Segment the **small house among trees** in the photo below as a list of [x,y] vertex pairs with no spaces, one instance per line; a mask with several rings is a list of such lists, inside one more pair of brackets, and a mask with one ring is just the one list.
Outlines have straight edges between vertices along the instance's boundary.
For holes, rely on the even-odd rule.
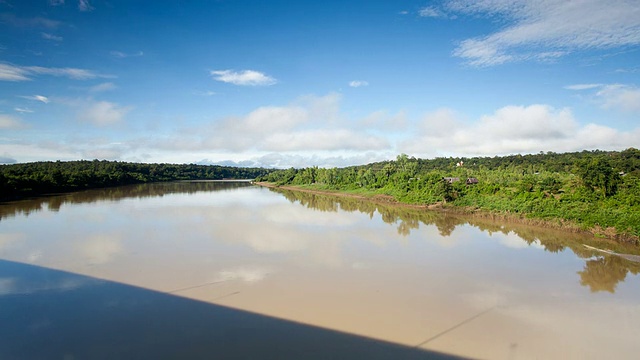
[[[460,179],[459,177],[444,177],[443,180],[444,181],[449,184],[452,184],[461,180]],[[478,184],[478,179],[474,177],[469,177],[471,178],[467,178],[465,182],[466,185],[471,185]]]
[[478,184],[478,179],[474,177],[471,177],[467,179],[466,182],[467,185],[471,185]]

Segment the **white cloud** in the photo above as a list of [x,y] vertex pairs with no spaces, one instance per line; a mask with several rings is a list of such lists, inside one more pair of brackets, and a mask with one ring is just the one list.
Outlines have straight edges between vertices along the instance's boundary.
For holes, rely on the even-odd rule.
[[217,93],[209,90],[207,91],[196,91],[193,93],[194,95],[203,96],[212,96],[217,95]]
[[74,68],[51,68],[36,66],[16,66],[4,63],[5,64],[0,63],[0,81],[25,81],[32,80],[32,77],[36,75],[47,75],[61,77],[66,77],[77,80],[84,80],[102,77],[110,77],[112,76],[98,74],[90,70]]
[[573,85],[565,86],[565,89],[574,90],[598,90],[592,95],[595,102],[599,104],[604,109],[615,109],[630,112],[640,112],[640,88],[634,86],[622,84],[577,84]]
[[420,17],[446,17],[445,13],[441,10],[435,7],[430,6],[432,7],[425,7],[421,9],[417,12]]
[[47,97],[40,95],[33,95],[31,96],[19,96],[22,98],[30,100],[38,101],[42,102],[46,104],[50,102],[50,101]]
[[549,56],[556,57],[578,50],[603,49],[640,44],[640,7],[634,1],[622,0],[601,1],[597,0],[572,1],[560,0],[536,1],[522,0],[452,0],[445,3],[445,8],[450,11],[473,15],[499,16],[507,25],[495,33],[470,39],[463,40],[454,51],[454,55],[467,60],[471,65],[482,66],[491,66],[511,61],[533,59],[543,59]]
[[44,33],[41,33],[42,38],[49,40],[60,42],[63,41],[63,37],[54,35],[52,34],[46,33],[42,32]]
[[573,85],[569,85],[564,87],[565,89],[572,90],[587,90],[597,88],[602,86],[604,84],[575,84]]
[[371,134],[367,129],[363,129],[353,124],[353,128],[348,128],[340,121],[339,106],[342,97],[336,94],[329,94],[322,97],[306,96],[299,99],[289,106],[267,106],[258,108],[242,117],[232,117],[221,120],[203,128],[193,129],[185,129],[182,133],[160,142],[156,145],[169,149],[248,151],[270,152],[275,151],[289,152],[302,151],[325,151],[376,150],[389,148],[390,144],[381,137]]
[[24,127],[24,125],[19,118],[10,115],[0,114],[0,129],[8,130],[15,129],[19,129]]
[[34,111],[27,108],[21,108],[18,107],[14,108],[15,111],[21,113],[33,113]]
[[354,88],[360,87],[367,86],[370,84],[366,81],[354,80],[355,81],[351,81],[349,84],[350,87],[356,87]]
[[84,260],[91,264],[105,264],[110,262],[124,251],[120,237],[111,235],[104,235],[94,235],[76,244],[77,247]]
[[402,131],[402,130],[406,129],[407,123],[407,115],[402,111],[400,111],[395,114],[390,114],[384,110],[378,110],[368,115],[359,121],[360,125],[364,128],[377,129],[388,134]]
[[95,9],[94,8],[90,3],[89,0],[79,0],[78,3],[78,9],[83,12],[89,12]]
[[250,283],[254,283],[263,280],[270,272],[267,268],[253,267],[244,267],[240,268],[220,271],[218,275],[217,281],[227,281],[238,280]]
[[123,107],[111,102],[103,101],[91,101],[89,104],[84,106],[79,115],[80,119],[98,126],[103,126],[112,125],[121,122],[126,114],[133,108],[129,107]]
[[215,80],[236,85],[251,86],[269,86],[277,83],[277,80],[260,72],[252,70],[243,70],[238,72],[231,70],[216,70],[210,72],[214,79]]
[[[451,154],[470,156],[486,155],[490,156],[520,153],[535,153],[541,151],[554,151],[558,152],[577,151],[588,149],[603,149],[620,150],[637,145],[637,140],[640,136],[640,128],[632,131],[626,132],[595,124],[579,125],[568,108],[556,109],[546,105],[532,105],[528,106],[506,106],[471,123],[459,121],[452,111],[443,110],[426,116],[419,135],[401,142],[398,151],[425,157],[430,157]],[[440,125],[446,121],[446,126]]]
[[355,131],[346,129],[313,129],[315,130],[300,131],[285,133],[278,133],[268,136],[263,142],[262,149],[268,151],[286,151],[335,150],[375,150],[386,149],[390,147],[388,141],[378,136],[363,134],[359,131]]
[[[201,164],[231,166],[254,167],[281,168],[299,168],[311,166],[317,166],[325,168],[342,167],[366,164],[379,161],[393,159],[397,154],[391,152],[382,154],[373,151],[365,152],[360,152],[344,155],[338,155],[316,151],[312,154],[288,153],[268,153],[264,155],[245,157],[241,160],[220,160],[204,159],[197,162]],[[222,154],[220,159],[224,159],[227,154]]]
[[7,64],[0,63],[0,81],[25,81],[30,80],[28,76],[28,71],[22,68]]
[[101,92],[113,90],[117,88],[117,87],[114,83],[110,82],[106,82],[94,86],[89,89],[90,92]]
[[130,53],[130,54],[118,51],[111,51],[110,53],[113,57],[120,58],[136,57],[140,57],[144,55],[145,54],[141,51],[136,52],[138,53]]
[[39,74],[55,76],[60,77],[67,77],[72,79],[81,80],[91,79],[104,76],[97,74],[90,70],[74,68],[50,68],[35,66],[31,66],[29,67],[24,67],[24,69],[33,74]]
[[17,27],[24,27],[31,28],[29,27],[51,28],[49,29],[57,28],[61,23],[61,22],[41,17],[25,18],[16,17],[14,14],[4,13],[0,15],[0,22],[11,25]]
[[612,85],[604,85],[595,95],[602,100],[601,106],[606,109],[620,109],[624,111],[636,112],[640,112],[640,88],[618,84]]

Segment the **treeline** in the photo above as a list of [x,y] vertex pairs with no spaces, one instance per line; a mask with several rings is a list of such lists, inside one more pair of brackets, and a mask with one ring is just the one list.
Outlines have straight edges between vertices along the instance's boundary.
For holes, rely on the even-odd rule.
[[54,162],[39,162],[5,165],[0,165],[0,200],[4,200],[36,195],[80,190],[84,189],[143,183],[183,180],[253,179],[267,174],[273,170],[261,168],[244,168],[209,165],[179,164],[150,164],[95,160],[91,161],[84,161]]
[[283,185],[300,185],[321,189],[387,195],[400,202],[414,204],[453,206],[472,211],[480,210],[548,220],[554,222],[559,226],[578,226],[603,236],[637,241],[640,231],[640,150],[631,148],[620,152],[598,151],[588,151],[569,153],[547,153],[493,157],[418,159],[402,154],[396,160],[351,167],[326,169],[314,167],[299,169],[292,168],[269,173],[257,179]]

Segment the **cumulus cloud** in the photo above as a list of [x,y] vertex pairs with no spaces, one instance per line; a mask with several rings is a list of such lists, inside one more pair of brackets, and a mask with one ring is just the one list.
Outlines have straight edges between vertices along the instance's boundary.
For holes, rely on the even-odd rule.
[[634,86],[622,84],[576,84],[574,85],[565,86],[566,89],[579,91],[592,90],[596,91],[592,95],[596,102],[604,109],[615,109],[630,112],[640,112],[640,88]]
[[269,86],[277,83],[277,80],[260,72],[252,70],[232,71],[234,70],[216,70],[210,72],[214,80],[236,85],[249,86]]
[[10,115],[0,114],[0,129],[9,130],[15,129],[19,129],[24,127],[24,125],[19,118]]
[[399,151],[429,157],[447,154],[452,154],[468,156],[485,155],[489,156],[520,153],[534,153],[540,151],[555,151],[559,152],[576,151],[587,149],[622,149],[635,146],[640,135],[640,129],[626,132],[595,124],[579,125],[568,108],[556,109],[547,105],[532,105],[528,106],[506,106],[471,123],[460,121],[453,111],[444,109],[427,115],[421,124],[420,135],[400,142]]
[[357,127],[355,123],[350,127],[345,126],[344,122],[338,121],[341,117],[339,110],[340,96],[336,94],[330,94],[321,97],[305,96],[286,106],[268,106],[260,107],[243,116],[222,119],[200,128],[184,129],[181,133],[166,139],[156,141],[157,146],[170,149],[245,151],[261,151],[265,152],[280,151],[284,152],[305,151],[336,151],[386,149],[391,145],[382,137],[372,134],[368,130]]
[[349,86],[352,87],[356,88],[359,87],[367,86],[370,84],[366,81],[356,80],[349,82]]
[[359,131],[355,131],[347,129],[315,129],[313,130],[299,131],[288,133],[276,133],[271,135],[264,140],[262,148],[267,151],[334,150],[360,150],[383,149],[390,147],[388,141],[378,136],[363,134]]
[[88,105],[84,105],[79,114],[79,118],[83,121],[91,123],[98,126],[104,126],[116,124],[122,121],[125,116],[132,108],[130,107],[124,107],[112,102],[102,101],[91,101]]
[[77,80],[84,80],[102,77],[112,77],[107,75],[102,75],[87,69],[71,68],[54,68],[35,66],[17,66],[4,63],[5,64],[0,63],[0,81],[25,81],[32,80],[32,76],[43,75],[47,75],[59,77],[65,77]]
[[602,87],[595,95],[602,100],[602,107],[606,109],[614,108],[615,109],[620,109],[624,111],[640,112],[640,88],[618,84],[613,85],[607,85]]
[[378,110],[369,114],[359,121],[360,125],[365,128],[373,129],[377,129],[388,134],[390,133],[399,132],[407,128],[407,117],[404,111],[400,111],[395,114],[390,114],[385,110]]
[[449,0],[443,5],[447,11],[477,16],[498,17],[507,24],[498,31],[491,34],[461,41],[453,54],[466,60],[469,64],[477,66],[491,66],[511,61],[557,57],[579,50],[604,49],[640,44],[640,9],[634,1],[614,0],[604,2],[599,0],[570,1],[560,0],[539,1],[517,0]]
[[300,153],[282,153],[274,152],[263,155],[256,156],[252,156],[245,160],[222,160],[204,159],[197,162],[198,164],[246,167],[285,168],[299,168],[311,166],[317,166],[325,168],[342,167],[366,164],[395,158],[396,154],[390,150],[387,154],[373,151],[363,152],[356,152],[345,155],[339,155],[317,151],[312,154]]

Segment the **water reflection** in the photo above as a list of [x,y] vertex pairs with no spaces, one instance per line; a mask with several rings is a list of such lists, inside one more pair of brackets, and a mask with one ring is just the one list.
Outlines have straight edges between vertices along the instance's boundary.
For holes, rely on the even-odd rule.
[[52,211],[59,211],[64,204],[76,204],[91,203],[101,201],[117,201],[134,197],[139,199],[157,197],[173,194],[192,194],[215,191],[231,191],[245,187],[252,186],[250,182],[244,181],[178,181],[162,183],[142,184],[96,189],[70,193],[2,203],[0,201],[0,221],[5,218],[20,215],[27,216],[32,213],[45,210]]
[[637,247],[605,241],[581,234],[577,234],[514,223],[500,222],[485,218],[465,216],[374,202],[354,198],[279,189],[270,190],[280,193],[290,201],[312,209],[334,212],[341,210],[348,212],[361,212],[372,218],[377,211],[385,223],[396,225],[398,235],[408,236],[422,224],[426,226],[436,226],[440,235],[448,238],[458,226],[470,225],[490,234],[498,233],[508,236],[514,233],[518,238],[508,237],[501,241],[504,245],[515,248],[537,246],[551,253],[559,253],[569,248],[576,256],[586,260],[584,270],[579,272],[581,285],[589,287],[592,292],[606,291],[611,293],[615,292],[617,284],[624,281],[628,273],[636,275],[640,272],[640,262],[635,259],[631,260],[611,254],[604,255],[596,249],[585,247],[585,243],[591,247],[611,249],[620,254],[640,254]]
[[595,259],[587,260],[583,271],[578,272],[581,278],[580,283],[585,286],[589,286],[592,292],[606,291],[614,294],[617,284],[624,281],[629,272],[636,275],[640,272],[640,265],[631,263],[617,256],[602,256]]
[[[247,184],[179,183],[108,189],[26,201],[41,204],[41,211],[26,213],[18,209],[30,208],[19,202],[0,205],[6,215],[0,227],[0,301],[14,299],[28,316],[30,304],[40,303],[42,318],[81,320],[95,309],[91,308],[76,317],[76,306],[88,305],[79,298],[77,303],[67,301],[81,292],[115,309],[103,317],[89,317],[92,325],[102,329],[102,320],[118,320],[112,326],[125,328],[134,312],[118,313],[129,299],[113,297],[116,283],[146,290],[127,293],[135,296],[155,293],[154,298],[172,300],[159,312],[180,321],[175,305],[185,304],[184,311],[197,303],[221,306],[391,342],[477,358],[504,358],[505,354],[519,358],[623,358],[636,353],[640,318],[640,279],[632,256],[625,258],[599,249],[625,250],[593,238],[482,218],[473,218],[358,200],[296,192],[277,193]],[[59,271],[102,280],[104,284],[63,283],[51,275]],[[22,272],[42,268],[43,281],[34,286],[20,285]],[[30,342],[27,329],[4,342],[8,344]],[[55,332],[72,338],[77,331],[60,323]],[[0,335],[10,334],[15,327],[0,321]],[[146,329],[142,317],[136,332],[148,334],[159,329]],[[230,315],[214,328],[221,329],[241,314]],[[0,320],[13,313],[10,308],[0,306]],[[49,304],[47,295],[60,296],[61,304]],[[141,307],[155,313],[155,301]],[[2,260],[15,264],[3,269]],[[33,317],[33,326],[44,323]],[[184,326],[204,324],[187,321]]]

